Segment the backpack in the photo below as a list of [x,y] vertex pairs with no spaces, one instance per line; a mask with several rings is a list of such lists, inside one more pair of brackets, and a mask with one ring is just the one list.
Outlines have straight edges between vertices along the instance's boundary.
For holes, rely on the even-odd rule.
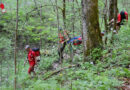
[[40,49],[38,48],[32,48],[32,51],[36,52],[35,53],[37,62],[40,62]]
[[80,45],[82,42],[82,37],[79,37],[79,38],[73,41],[73,45]]
[[120,14],[121,16],[121,21],[125,19],[126,19],[125,12],[123,11],[122,10]]
[[81,36],[77,36],[72,38],[68,41],[67,42],[68,44],[71,43],[74,45],[80,45],[82,42],[82,37]]

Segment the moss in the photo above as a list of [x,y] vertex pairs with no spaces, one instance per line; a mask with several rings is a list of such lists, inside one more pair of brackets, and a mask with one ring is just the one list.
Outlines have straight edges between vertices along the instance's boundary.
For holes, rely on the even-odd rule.
[[88,31],[87,38],[87,47],[86,56],[87,56],[91,53],[91,49],[98,47],[102,44],[102,38],[100,32],[101,34],[99,24],[98,8],[98,0],[92,0],[88,3],[89,5],[87,8],[87,14],[89,11],[89,15],[88,13],[86,17],[87,19],[86,23],[87,22],[88,29],[86,30],[88,30],[87,33]]

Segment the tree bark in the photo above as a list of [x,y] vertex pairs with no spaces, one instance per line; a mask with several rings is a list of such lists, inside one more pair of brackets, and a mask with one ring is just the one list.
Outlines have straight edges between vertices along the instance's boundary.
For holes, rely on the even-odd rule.
[[106,45],[107,43],[107,39],[108,41],[107,35],[109,31],[107,19],[108,6],[108,2],[107,4],[108,0],[105,0],[105,1],[104,5],[105,3],[104,11],[104,23],[106,35],[105,39],[104,43],[105,42]]
[[108,10],[107,3],[109,1],[105,0],[105,1],[104,5],[105,3],[104,11],[104,19],[105,29],[107,33],[108,31],[108,27],[107,24],[108,26],[107,18],[107,14]]
[[[117,10],[118,12],[117,4],[117,0],[113,0],[114,6],[114,12],[113,10],[114,16],[114,24],[113,29],[117,31],[115,32],[118,32],[116,26],[117,28]],[[113,43],[114,37],[114,32],[112,32],[111,43]]]
[[64,30],[66,27],[66,0],[63,0],[63,11],[62,9],[63,18]]
[[98,8],[98,0],[82,0],[82,8],[83,18],[82,16],[83,20],[82,18],[83,27],[83,31],[84,45],[84,55],[85,53],[84,58],[84,60],[87,61],[87,56],[89,56],[91,52],[94,48],[99,48],[97,47],[101,46],[102,42],[101,32],[100,30],[99,23]]
[[[57,22],[58,34],[61,32],[60,31],[59,29],[60,27],[59,14],[58,5],[57,4],[57,0],[55,0],[56,8],[56,10]],[[61,46],[60,42],[59,44],[60,39],[59,37],[58,46],[58,50]],[[62,66],[62,61],[61,54],[60,55],[60,59],[59,57],[60,60],[58,61],[61,61],[61,68]],[[59,52],[61,53],[61,51]],[[59,36],[59,35],[58,35],[58,36]]]
[[75,29],[74,31],[75,27],[75,15],[74,4],[74,0],[71,1],[73,2],[72,9],[73,14],[72,19],[72,28],[73,36],[74,38],[74,33]]
[[114,0],[109,0],[109,21],[111,21],[113,19],[114,15]]
[[116,26],[117,18],[117,0],[113,0],[114,2],[114,30],[116,30]]

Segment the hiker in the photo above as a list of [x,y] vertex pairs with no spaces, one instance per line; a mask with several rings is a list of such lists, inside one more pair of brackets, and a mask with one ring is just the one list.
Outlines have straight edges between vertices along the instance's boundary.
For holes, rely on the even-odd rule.
[[124,22],[127,21],[128,23],[128,13],[126,11],[122,11],[118,14],[117,19],[117,27],[116,27],[118,31],[120,29],[121,25],[124,25]]
[[[117,24],[116,29],[119,30],[121,25],[124,25],[124,21],[127,21],[128,23],[128,13],[125,11],[121,11],[117,16],[117,23],[116,21]],[[114,19],[112,19],[109,23],[109,25],[114,23]]]
[[[29,45],[26,45],[25,49],[28,53],[26,62],[28,59],[29,65],[28,74],[31,76],[32,71],[35,76],[36,74],[34,70],[34,67],[37,63],[35,52],[33,51],[32,50]],[[26,63],[25,61],[24,65]]]
[[117,22],[119,25],[123,25],[124,21],[124,20],[128,21],[128,13],[125,11],[121,11],[119,15],[118,13]]
[[6,13],[5,7],[3,3],[0,3],[1,12],[4,13]]
[[67,42],[69,39],[69,35],[67,31],[66,30],[62,30],[62,28],[60,28],[59,31],[59,35],[58,35],[60,40],[59,43],[61,44],[59,48],[58,49],[59,58],[61,58],[58,60],[62,60],[63,58],[63,52],[67,43]]

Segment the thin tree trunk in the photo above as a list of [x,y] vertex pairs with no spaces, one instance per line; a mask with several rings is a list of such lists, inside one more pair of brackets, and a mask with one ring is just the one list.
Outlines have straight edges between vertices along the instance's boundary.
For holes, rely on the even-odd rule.
[[87,9],[87,5],[86,5],[84,0],[82,0],[82,30],[83,34],[82,32],[83,38],[83,42],[84,54],[85,56],[85,52],[87,49],[87,31],[86,18]]
[[104,19],[105,29],[106,34],[105,41],[104,41],[106,45],[107,43],[107,39],[108,41],[107,35],[109,31],[108,26],[107,17],[108,5],[107,7],[108,2],[107,4],[108,0],[105,0],[104,15]]
[[[72,14],[73,12],[72,21],[72,27],[73,36],[74,38],[74,33],[75,29],[74,31],[75,27],[75,17],[74,4],[74,0],[72,0]],[[73,62],[73,60],[74,54],[72,45],[70,43],[70,50],[72,62]]]
[[[42,50],[42,35],[40,35],[40,47]],[[42,21],[42,19],[42,8],[40,8],[40,15]],[[41,21],[41,26],[42,24],[42,23]],[[42,6],[42,5],[41,4],[41,6]],[[42,32],[42,29],[41,30]]]
[[111,21],[113,19],[114,15],[114,0],[109,0],[109,21]]
[[62,9],[63,18],[64,30],[66,27],[66,0],[63,0],[63,11]]
[[117,18],[117,0],[114,0],[114,30],[116,30],[116,26]]
[[106,32],[108,32],[108,28],[107,24],[108,26],[107,17],[107,12],[108,8],[107,10],[107,4],[108,0],[105,0],[105,4],[104,11],[104,23],[105,21],[104,25],[105,23],[105,28]]
[[[36,0],[34,0],[35,6],[37,10],[38,15],[40,16],[41,22],[42,24],[43,22],[42,13],[40,13],[40,11],[39,12]],[[42,6],[41,4],[40,10],[43,8],[41,8]]]
[[104,43],[107,44],[108,38],[107,36],[109,31],[107,30],[109,30],[108,27],[107,21],[107,17],[108,16],[104,15],[104,19],[105,27],[105,34],[106,34]]
[[18,8],[19,10],[18,5],[19,0],[17,0],[17,4],[16,15],[16,24],[15,37],[15,45],[14,58],[15,69],[15,73],[14,84],[14,89],[16,90],[16,81],[17,69],[16,71],[17,63],[17,59],[16,61],[17,57],[16,59],[17,53],[17,36],[18,24]]
[[[59,18],[59,13],[57,4],[57,0],[55,0],[56,8],[56,10],[57,22],[58,34],[61,32],[59,30],[60,26],[58,25],[60,25]],[[60,52],[60,58],[59,58],[61,62],[61,68],[62,66],[62,62],[61,53],[61,49]],[[58,50],[61,46],[61,45],[58,41]],[[59,40],[60,42],[60,37]],[[58,36],[59,36],[60,35],[58,35]]]
[[[113,28],[116,32],[117,31],[117,27],[116,29],[117,23],[116,24],[117,20],[117,0],[113,0],[114,4],[114,13],[113,11],[114,15],[114,24]],[[114,37],[114,32],[112,32],[111,43],[113,43]]]
[[55,12],[55,7],[52,1],[53,0],[50,0],[50,4],[51,3],[53,7],[53,11]]
[[[34,0],[35,6],[37,10],[37,12],[39,16],[41,21],[41,26],[44,22],[43,23],[42,13],[42,5],[40,6],[40,10],[39,12],[36,0]],[[42,48],[42,39],[40,35],[40,48]]]
[[101,46],[102,42],[101,32],[100,30],[99,23],[98,8],[98,0],[82,0],[82,4],[83,16],[83,32],[84,40],[87,42],[85,42],[86,44],[84,45],[85,47],[84,53],[85,51],[84,59],[85,61],[89,60],[87,58],[90,54],[94,48],[97,48]]
[[75,17],[74,4],[74,0],[71,1],[73,1],[72,10],[73,14],[72,19],[72,26],[73,36],[74,38],[74,34],[75,24]]

